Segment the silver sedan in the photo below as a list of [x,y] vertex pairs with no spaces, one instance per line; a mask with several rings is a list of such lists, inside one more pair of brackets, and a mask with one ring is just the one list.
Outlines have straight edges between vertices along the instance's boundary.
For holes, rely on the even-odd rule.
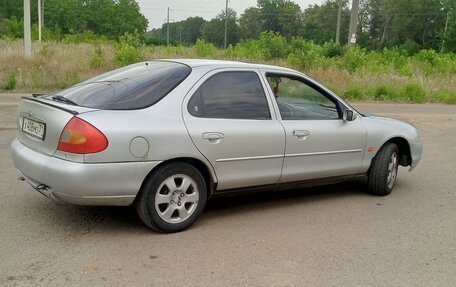
[[141,219],[150,227],[163,232],[177,232],[185,229],[195,222],[202,212],[207,199],[213,195],[236,191],[271,189],[336,182],[350,178],[367,178],[366,190],[377,195],[388,195],[395,185],[399,165],[415,167],[421,159],[422,145],[416,129],[409,124],[395,120],[366,115],[358,112],[327,88],[300,72],[281,67],[234,62],[206,60],[161,60],[138,63],[100,75],[53,95],[37,95],[22,98],[17,115],[18,137],[10,144],[14,164],[23,179],[44,195],[58,202],[86,205],[135,205]]

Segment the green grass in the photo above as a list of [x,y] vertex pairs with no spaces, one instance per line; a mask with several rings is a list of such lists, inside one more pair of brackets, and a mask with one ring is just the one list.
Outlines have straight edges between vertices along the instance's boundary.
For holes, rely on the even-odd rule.
[[0,40],[0,90],[34,92],[59,90],[99,74],[142,59],[179,58],[205,58],[235,60],[284,66],[299,70],[316,79],[350,101],[370,101],[456,104],[456,55],[438,53],[431,50],[423,50],[411,57],[397,49],[379,51],[367,51],[360,48],[350,49],[332,44],[319,45],[297,38],[287,41],[282,36],[271,33],[264,33],[259,39],[242,42],[225,50],[219,49],[209,43],[199,40],[194,47],[176,46],[145,46],[133,35],[127,35],[118,43],[107,41],[100,41],[88,43],[54,42],[33,43],[33,58],[24,58],[22,50],[22,42],[18,40]]
[[0,89],[7,90],[14,90],[16,88],[17,82],[16,75],[15,73],[11,73],[7,78],[4,84],[0,85]]

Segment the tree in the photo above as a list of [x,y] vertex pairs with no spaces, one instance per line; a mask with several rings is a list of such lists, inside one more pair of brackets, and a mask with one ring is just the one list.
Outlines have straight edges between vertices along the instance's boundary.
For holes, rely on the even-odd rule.
[[255,7],[249,7],[251,8],[247,8],[241,16],[239,20],[240,31],[241,37],[242,39],[257,38],[262,30],[262,21],[259,9]]
[[197,39],[201,37],[201,31],[203,26],[206,21],[201,17],[190,17],[185,20],[181,21],[182,41],[183,42],[190,44],[194,44],[196,43]]
[[138,4],[133,0],[85,0],[83,6],[84,14],[84,18],[87,24],[88,29],[95,32],[96,34],[105,35],[110,38],[117,38],[126,33],[135,33],[135,29],[142,34],[145,32],[148,24],[147,20],[140,12]]
[[[304,38],[315,42],[321,44],[332,40],[335,41],[337,22],[338,4],[338,0],[329,0],[320,5],[312,5],[304,11],[304,25],[301,34]],[[350,15],[346,0],[341,0],[342,2],[341,25],[340,38],[345,40],[348,36],[348,31]]]
[[[217,46],[223,47],[224,43],[225,16],[225,11],[223,11],[209,22],[204,23],[202,30],[202,38],[206,41],[212,43]],[[237,23],[237,19],[236,12],[232,9],[228,8],[228,22],[227,45],[235,44],[239,41],[240,37],[240,29]]]
[[[1,0],[0,3],[0,20],[9,19],[14,16],[17,20],[23,17],[23,1],[13,0]],[[33,5],[33,3],[30,4]]]
[[303,16],[299,5],[291,1],[287,0],[258,0],[257,5],[262,23],[262,31],[272,31],[277,32],[285,36],[289,37],[298,35],[299,30],[302,26],[302,20]]
[[442,33],[442,45],[441,50],[449,52],[456,52],[456,1],[447,0],[443,2],[444,4],[444,11],[446,12],[446,16],[444,29]]
[[[147,20],[140,12],[139,6],[135,0],[45,0],[45,26],[65,34],[74,33],[81,33],[88,29],[98,35],[104,35],[109,38],[116,39],[127,32],[130,33],[137,31],[141,33],[145,32],[148,24]],[[0,20],[14,16],[20,21],[23,17],[23,1],[15,0],[3,0],[0,4]],[[37,22],[37,1],[31,1],[31,12],[32,22]]]
[[376,48],[380,49],[384,47],[402,46],[406,43],[414,43],[423,48],[439,49],[441,43],[446,17],[443,1],[417,0],[365,0],[361,2],[362,26],[360,43],[371,48]]
[[[197,39],[201,37],[201,33],[203,25],[207,22],[201,17],[189,17],[186,19],[178,22],[170,23],[170,41],[173,45],[177,43],[187,45],[191,45],[195,44]],[[161,28],[153,29],[143,35],[148,39],[147,42],[152,42],[161,43],[160,39],[166,38],[167,30],[167,23],[164,23]],[[156,39],[154,42],[151,38]]]

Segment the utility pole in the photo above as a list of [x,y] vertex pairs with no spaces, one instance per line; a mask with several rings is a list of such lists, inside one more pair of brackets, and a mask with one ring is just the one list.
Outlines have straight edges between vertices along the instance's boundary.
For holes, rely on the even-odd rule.
[[31,49],[31,30],[30,9],[30,0],[25,0],[23,1],[24,5],[24,48],[25,56],[30,58],[32,54]]
[[340,34],[341,16],[341,1],[343,0],[338,0],[338,7],[337,20],[336,35],[336,39],[335,41],[339,46],[340,42]]
[[42,4],[41,5],[41,18],[42,26],[44,26],[44,14],[45,0],[41,0]]
[[446,20],[445,24],[443,37],[442,42],[441,51],[443,54],[444,50],[446,36],[448,25],[450,11],[448,9],[447,14]]
[[350,18],[350,22],[348,40],[348,45],[351,49],[355,46],[357,38],[357,30],[358,18],[359,4],[359,0],[352,0],[351,14]]
[[38,0],[38,39],[41,44],[42,36],[42,18],[41,11],[42,13],[41,4],[41,0]]
[[169,46],[169,27],[170,29],[169,24],[170,26],[169,21],[169,15],[170,9],[168,6],[167,11],[167,46]]
[[226,0],[225,18],[225,27],[224,44],[224,49],[226,49],[227,45],[227,32],[228,16],[228,0]]

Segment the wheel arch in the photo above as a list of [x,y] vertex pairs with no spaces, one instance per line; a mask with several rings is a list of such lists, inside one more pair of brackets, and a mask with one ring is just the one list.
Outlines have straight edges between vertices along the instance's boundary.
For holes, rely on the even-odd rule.
[[410,146],[409,142],[405,138],[398,136],[397,137],[393,137],[387,140],[381,147],[382,149],[387,143],[392,143],[396,144],[399,150],[399,164],[402,166],[407,166],[411,165],[412,161]]
[[185,163],[189,164],[196,168],[202,175],[205,181],[208,194],[207,193],[207,197],[210,198],[216,189],[217,183],[209,168],[205,163],[198,159],[189,157],[178,157],[180,158],[175,158],[163,161],[148,172],[141,184],[140,189],[133,203],[134,205],[142,191],[144,185],[153,173],[163,166],[172,163],[176,162]]

